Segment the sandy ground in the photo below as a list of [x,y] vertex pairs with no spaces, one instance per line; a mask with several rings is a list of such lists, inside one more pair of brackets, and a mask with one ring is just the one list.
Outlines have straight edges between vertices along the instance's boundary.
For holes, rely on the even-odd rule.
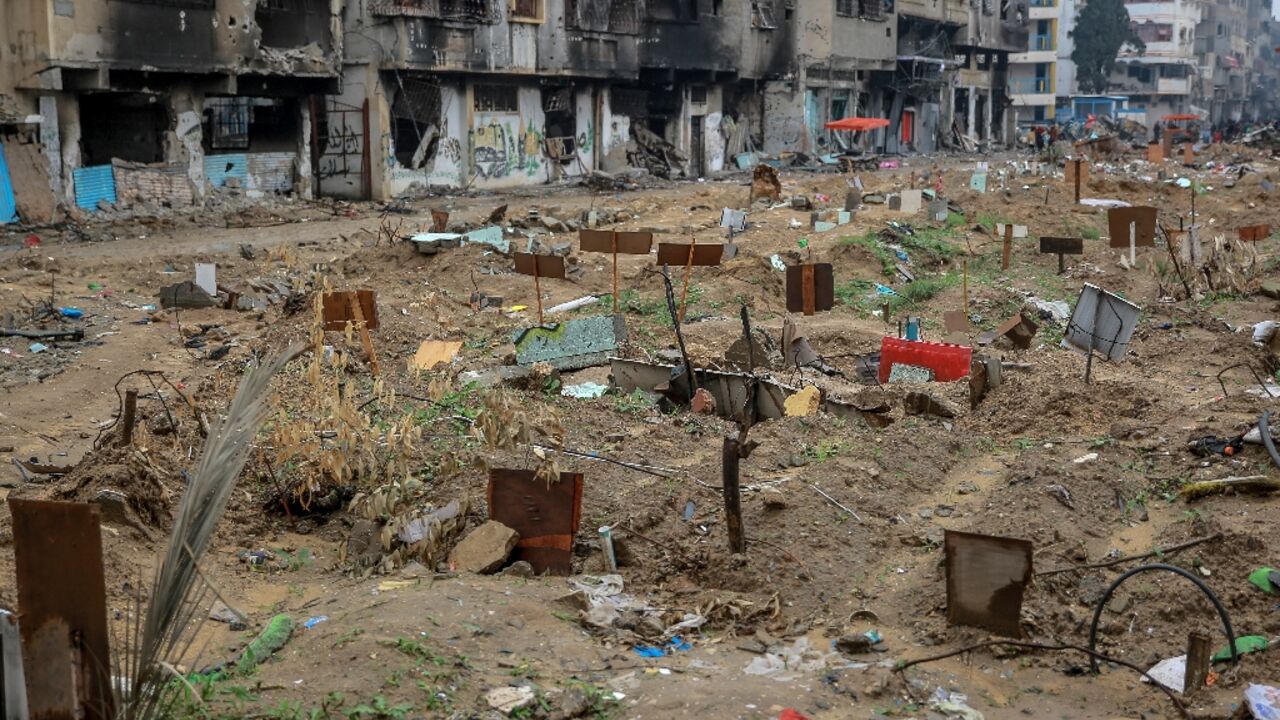
[[[154,312],[159,287],[191,278],[195,262],[217,262],[219,283],[231,287],[274,278],[304,298],[317,287],[376,289],[381,327],[371,335],[384,373],[375,383],[357,341],[331,332],[325,341],[350,360],[317,382],[301,360],[274,383],[276,410],[243,475],[205,566],[226,600],[249,616],[245,631],[212,622],[201,630],[206,652],[191,668],[233,656],[276,613],[318,620],[253,674],[210,686],[207,705],[182,710],[191,717],[490,717],[485,693],[510,684],[536,687],[541,704],[515,712],[522,717],[776,718],[789,706],[813,718],[949,716],[929,702],[939,688],[962,694],[983,717],[1127,718],[1179,716],[1170,700],[1118,665],[1090,677],[1083,653],[987,648],[894,673],[895,665],[988,640],[986,631],[948,625],[942,529],[1030,539],[1036,572],[1101,562],[1212,535],[1219,538],[1161,559],[1191,570],[1222,598],[1238,634],[1276,635],[1275,601],[1245,581],[1249,572],[1274,561],[1278,510],[1267,495],[1227,494],[1186,502],[1176,493],[1187,481],[1276,472],[1258,445],[1230,457],[1197,457],[1185,445],[1196,436],[1239,434],[1276,403],[1244,391],[1277,360],[1250,342],[1251,324],[1277,316],[1276,301],[1256,291],[1276,274],[1277,238],[1218,256],[1216,293],[1202,280],[1188,300],[1161,247],[1139,249],[1137,269],[1126,270],[1108,244],[1105,212],[1074,204],[1058,167],[1037,171],[1022,157],[994,158],[986,194],[968,190],[971,159],[913,160],[904,169],[861,174],[868,193],[936,186],[958,211],[944,224],[866,204],[849,224],[821,234],[808,230],[809,210],[755,207],[733,261],[690,272],[685,336],[694,363],[723,367],[745,304],[755,327],[777,341],[787,317],[783,281],[769,260],[832,262],[839,296],[832,312],[791,319],[841,378],[779,369],[773,377],[792,386],[812,383],[860,407],[889,403],[887,428],[823,413],[760,423],[749,435],[762,444],[742,465],[748,553],[730,555],[719,491],[722,438],[738,431],[731,422],[612,393],[591,401],[562,397],[552,385],[507,388],[509,419],[558,433],[565,447],[673,470],[669,478],[562,456],[559,464],[587,476],[573,566],[577,576],[604,572],[595,528],[617,527],[626,591],[672,619],[701,612],[709,623],[684,636],[693,647],[657,659],[638,656],[631,630],[589,631],[561,598],[573,588],[567,578],[355,571],[340,557],[361,517],[344,507],[280,512],[280,489],[346,487],[367,493],[406,473],[423,481],[414,504],[469,499],[468,529],[486,519],[484,470],[473,463],[448,473],[442,460],[455,454],[499,466],[532,467],[539,461],[527,448],[483,449],[456,416],[480,413],[485,393],[462,386],[457,373],[503,366],[512,356],[511,332],[534,322],[534,285],[503,255],[473,245],[426,256],[380,232],[384,225],[403,235],[427,229],[434,208],[473,228],[505,202],[507,219],[540,229],[528,211],[568,221],[594,209],[619,229],[655,231],[658,240],[721,242],[720,207],[748,207],[745,176],[604,194],[573,187],[511,196],[437,197],[408,202],[385,215],[379,207],[288,204],[269,213],[120,219],[78,229],[37,229],[39,247],[23,248],[24,231],[0,238],[0,314],[13,313],[16,327],[81,327],[86,337],[32,354],[29,339],[0,339],[0,447],[11,457],[78,467],[60,480],[24,482],[15,465],[0,470],[11,496],[91,500],[105,487],[128,494],[129,512],[103,526],[110,618],[127,617],[132,589],[153,567],[202,444],[198,415],[217,421],[247,361],[312,335],[310,305]],[[1064,324],[1046,318],[1029,349],[998,343],[1006,380],[972,410],[963,383],[928,385],[927,391],[958,402],[954,419],[905,414],[900,386],[859,385],[854,362],[909,316],[921,317],[926,339],[943,338],[942,313],[968,306],[973,336],[1030,305],[1027,296],[1073,304],[1084,281],[1118,292],[1144,309],[1126,360],[1095,363],[1086,385],[1083,355],[1059,346]],[[1206,237],[1231,236],[1241,224],[1280,223],[1262,179],[1276,180],[1276,162],[1221,152],[1214,169],[1157,168],[1137,161],[1095,165],[1085,195],[1155,205],[1169,228],[1188,220],[1189,192],[1171,181],[1183,173],[1209,187],[1195,202]],[[1100,651],[1143,667],[1184,651],[1188,630],[1203,630],[1226,643],[1207,602],[1181,578],[1147,573],[1128,582],[1102,614]],[[1038,577],[1028,588],[1020,622],[1027,641],[1084,646],[1094,603],[1108,584],[1138,561]],[[623,257],[618,265],[629,340],[619,354],[643,360],[675,345],[652,257]],[[281,428],[331,427],[325,398],[338,380],[363,409],[345,422],[374,440],[347,452],[337,481],[318,444],[282,463]],[[1187,702],[1196,718],[1229,718],[1250,682],[1280,682],[1280,665],[1273,652],[1248,656]],[[541,282],[543,306],[612,290],[608,258],[573,249],[581,277]],[[890,222],[935,229],[906,249],[917,283],[935,283],[933,293],[910,294],[874,236]],[[783,172],[783,196],[805,194],[821,212],[840,208],[849,184],[838,174]],[[116,448],[117,380],[136,369],[162,372],[123,380],[143,393],[135,448]],[[409,372],[405,363],[425,338],[463,341],[457,361],[429,373]],[[778,654],[803,639],[814,664],[765,676],[746,672],[766,649]],[[1056,257],[1037,253],[1041,236],[1084,236],[1086,249],[1058,276]],[[12,530],[0,515],[0,604],[15,607]],[[884,637],[873,652],[843,656],[831,647],[837,637],[871,629]],[[1027,224],[1005,272],[991,223]],[[476,290],[530,310],[473,312],[467,301]],[[881,318],[873,283],[889,285],[911,299]],[[84,310],[78,321],[31,320],[49,298],[53,306]],[[410,447],[385,436],[408,417],[422,436]],[[609,382],[606,367],[562,375],[560,383]],[[265,548],[277,558],[264,567],[241,562],[240,554]],[[540,231],[544,247],[575,237]],[[168,414],[178,416],[178,432],[163,432]],[[567,316],[600,314],[599,304]]]

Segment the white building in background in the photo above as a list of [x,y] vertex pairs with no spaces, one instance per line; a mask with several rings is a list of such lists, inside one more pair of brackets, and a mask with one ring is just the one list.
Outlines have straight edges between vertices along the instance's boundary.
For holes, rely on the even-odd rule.
[[1063,16],[1064,0],[1029,0],[1027,8],[1030,23],[1026,50],[1009,56],[1009,95],[1016,126],[1021,129],[1039,122],[1051,121],[1055,118],[1056,96],[1059,90],[1057,66],[1059,62],[1061,37],[1066,31],[1061,27],[1069,24],[1069,16]]
[[1193,107],[1198,91],[1199,65],[1196,53],[1196,29],[1202,18],[1202,3],[1198,0],[1147,0],[1140,2],[1126,1],[1134,30],[1147,46],[1141,54],[1129,47],[1122,48],[1111,81],[1110,94],[1128,96],[1130,110],[1145,111],[1145,118],[1136,118],[1150,126],[1164,115],[1194,112],[1198,108]]

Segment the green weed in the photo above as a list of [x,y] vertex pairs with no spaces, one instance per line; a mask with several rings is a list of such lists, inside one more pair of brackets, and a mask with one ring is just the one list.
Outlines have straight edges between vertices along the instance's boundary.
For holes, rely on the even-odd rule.
[[614,397],[614,409],[620,412],[633,415],[647,414],[655,408],[655,404],[644,391],[637,389],[630,394],[621,394]]

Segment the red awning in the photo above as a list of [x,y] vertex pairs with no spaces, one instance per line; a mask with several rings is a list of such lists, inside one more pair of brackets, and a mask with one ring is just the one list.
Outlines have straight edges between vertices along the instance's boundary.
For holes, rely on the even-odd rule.
[[1171,121],[1175,122],[1180,121],[1194,121],[1201,120],[1200,115],[1190,114],[1170,114],[1162,116],[1162,121]]
[[891,124],[887,119],[880,118],[850,117],[839,120],[826,123],[824,127],[831,130],[866,131],[887,127]]

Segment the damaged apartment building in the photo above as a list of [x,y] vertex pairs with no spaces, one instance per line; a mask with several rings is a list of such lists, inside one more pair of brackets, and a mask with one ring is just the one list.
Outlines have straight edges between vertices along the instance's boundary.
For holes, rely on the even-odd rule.
[[[324,0],[7,0],[0,11],[0,128],[10,169],[0,180],[13,186],[21,217],[39,223],[64,208],[200,205],[228,188],[249,196],[272,193],[382,200],[417,188],[496,189],[640,167],[659,177],[695,177],[752,165],[761,154],[825,161],[842,151],[905,153],[1003,143],[1008,53],[1025,45],[1025,9],[1010,0]],[[824,122],[852,116],[888,117],[891,127],[858,136],[823,129]]]
[[222,188],[237,188],[251,196],[261,193],[311,194],[315,127],[312,100],[338,91],[342,53],[341,0],[4,0],[0,10],[0,133],[6,165],[0,177],[0,196],[10,198],[20,219],[33,224],[57,219],[62,207],[94,212],[102,208],[182,207],[199,204]]

